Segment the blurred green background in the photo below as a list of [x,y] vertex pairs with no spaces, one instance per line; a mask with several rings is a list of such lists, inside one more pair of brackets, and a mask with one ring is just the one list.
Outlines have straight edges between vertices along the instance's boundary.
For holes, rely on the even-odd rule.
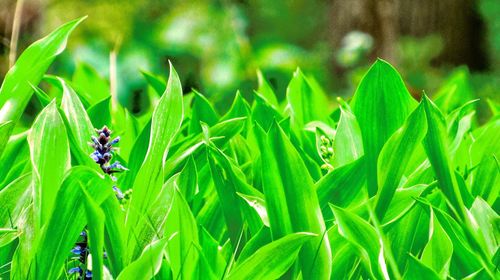
[[[87,19],[70,38],[68,49],[51,68],[51,73],[74,79],[77,89],[84,87],[90,77],[100,77],[102,91],[109,90],[110,52],[116,52],[117,90],[120,101],[138,116],[148,108],[150,93],[143,73],[151,73],[165,79],[168,75],[168,60],[172,61],[183,80],[185,92],[195,89],[206,95],[221,108],[227,108],[237,90],[250,100],[257,83],[257,70],[260,69],[276,91],[280,100],[284,98],[288,82],[297,66],[318,82],[334,102],[336,96],[349,97],[364,73],[377,56],[386,59],[398,69],[412,94],[418,98],[423,91],[432,95],[458,82],[464,84],[460,98],[481,98],[479,117],[488,115],[486,100],[499,103],[500,85],[500,0],[342,0],[320,1],[316,0],[270,1],[257,0],[235,1],[85,0],[0,0],[0,82],[16,56],[31,43],[65,22],[87,14]],[[12,31],[19,30],[19,39],[14,45],[11,40]]]

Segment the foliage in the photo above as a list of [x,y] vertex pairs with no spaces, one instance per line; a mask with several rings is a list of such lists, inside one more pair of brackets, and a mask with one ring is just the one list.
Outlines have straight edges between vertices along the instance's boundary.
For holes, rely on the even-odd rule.
[[[14,279],[76,279],[79,275],[69,273],[76,262],[71,252],[83,229],[88,236],[88,251],[81,262],[94,279],[392,279],[424,277],[431,279],[499,279],[499,188],[500,118],[498,112],[479,127],[475,117],[475,102],[459,103],[471,95],[459,73],[444,83],[435,102],[425,95],[420,102],[411,96],[398,72],[385,61],[378,59],[364,76],[350,102],[339,100],[341,106],[331,112],[324,92],[314,79],[297,70],[288,86],[286,99],[280,102],[273,89],[259,72],[259,86],[250,103],[238,93],[231,107],[221,114],[201,92],[183,92],[178,74],[171,64],[167,82],[149,73],[143,75],[152,88],[151,108],[139,118],[130,113],[108,92],[102,92],[108,85],[89,67],[70,80],[45,74],[50,63],[64,48],[71,31],[80,23],[80,19],[64,25],[26,50],[6,77],[0,91],[0,277]],[[19,120],[33,95],[44,106],[31,126],[26,128]],[[92,138],[92,127],[107,125],[121,138],[118,149],[111,148],[118,140],[109,141],[109,129],[101,128],[99,138]],[[37,86],[42,79],[51,84],[46,93]],[[121,162],[109,165],[109,153]],[[130,169],[113,177],[112,173],[123,169]]]

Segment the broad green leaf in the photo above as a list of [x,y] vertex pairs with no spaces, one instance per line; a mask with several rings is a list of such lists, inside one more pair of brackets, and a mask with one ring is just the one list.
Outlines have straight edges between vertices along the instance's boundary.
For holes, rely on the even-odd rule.
[[[0,205],[3,205],[0,209],[0,227],[6,228],[8,227],[15,226],[17,221],[20,217],[24,208],[28,206],[31,201],[31,190],[32,174],[26,174],[14,180],[8,185],[4,189],[0,190]],[[11,221],[13,224],[12,226]]]
[[57,81],[61,88],[63,95],[61,103],[61,108],[67,121],[71,143],[71,147],[75,150],[72,154],[77,158],[79,163],[94,167],[96,165],[89,156],[92,151],[92,149],[88,143],[91,141],[91,136],[95,135],[95,131],[85,109],[78,96],[66,81],[61,78],[57,78]]
[[464,208],[464,204],[453,169],[448,151],[448,147],[446,131],[446,123],[443,116],[439,110],[425,94],[422,101],[426,113],[428,130],[424,140],[424,148],[438,180],[438,185],[449,202],[460,218],[464,219],[466,215]]
[[438,274],[413,256],[410,255],[408,265],[408,267],[403,277],[404,280],[418,280],[422,279],[435,280],[443,279],[444,278],[440,278]]
[[474,99],[474,96],[470,82],[469,73],[468,68],[463,67],[454,71],[443,85],[436,94],[435,101],[436,105],[444,112],[447,113],[460,106],[466,101]]
[[196,269],[197,267],[199,255],[196,249],[199,245],[198,233],[198,229],[196,221],[186,201],[177,188],[173,192],[172,203],[169,211],[166,217],[165,236],[171,236],[177,232],[177,234],[171,238],[166,248],[166,250],[169,262],[173,275],[173,279],[195,279],[198,277]]
[[167,236],[152,243],[146,247],[140,257],[125,268],[115,280],[148,280],[152,278],[157,274],[160,269],[161,263],[164,253],[164,249],[168,242]]
[[234,269],[231,270],[227,278],[231,280],[244,279],[278,279],[291,267],[297,257],[301,248],[315,236],[309,233],[294,233],[285,236],[264,246],[259,249],[252,255],[246,259],[241,263],[237,263]]
[[153,74],[146,71],[141,71],[142,74],[150,86],[154,89],[158,96],[161,96],[165,91],[167,85],[163,79],[163,78],[158,77]]
[[[200,133],[173,145],[171,149],[173,155],[166,161],[165,166],[164,176],[166,180],[176,172],[179,172],[184,165],[186,161],[190,156],[194,156],[195,162],[199,161],[205,144],[204,135]],[[247,118],[236,118],[225,121],[222,121],[207,130],[210,137],[210,141],[214,143],[218,147],[222,148],[227,144],[230,139],[241,132],[247,122]]]
[[229,110],[221,119],[222,120],[227,120],[240,117],[247,117],[247,119],[250,115],[250,106],[246,100],[243,97],[239,91],[237,91],[234,100]]
[[386,226],[391,223],[396,221],[407,213],[416,204],[415,198],[425,194],[425,192],[431,185],[420,184],[411,187],[399,188],[394,194],[393,198],[390,203],[384,216],[382,225]]
[[207,98],[200,93],[196,91],[194,91],[191,120],[189,126],[189,134],[201,133],[200,121],[201,121],[211,126],[215,125],[218,121],[219,117],[215,110],[210,103]]
[[33,169],[34,206],[36,218],[36,227],[39,228],[45,224],[49,219],[53,208],[57,193],[63,180],[64,172],[70,168],[70,155],[68,139],[66,129],[63,121],[57,109],[54,99],[38,116],[34,122],[31,131],[28,136],[31,158]]
[[500,242],[500,229],[498,226],[499,220],[500,222],[499,216],[484,200],[480,198],[476,198],[470,210],[468,218],[470,219],[477,242],[483,247],[488,254],[489,259],[492,259],[499,248]]
[[219,198],[219,202],[223,213],[231,243],[237,255],[242,248],[238,248],[237,244],[245,244],[246,242],[242,234],[244,221],[243,216],[243,202],[239,198],[236,192],[240,191],[239,186],[240,182],[236,180],[234,174],[230,173],[229,166],[224,162],[224,158],[220,156],[220,152],[214,149],[208,152],[208,159],[216,191]]
[[36,275],[43,275],[48,279],[57,279],[62,272],[64,261],[70,253],[70,251],[87,222],[84,205],[85,195],[82,190],[83,187],[90,197],[99,205],[113,194],[111,180],[106,178],[95,171],[87,167],[78,166],[70,169],[57,195],[56,202],[48,222],[39,238],[39,244],[36,253],[36,269]]
[[382,242],[375,230],[369,223],[355,214],[341,208],[331,205],[335,217],[339,226],[339,233],[361,251],[361,256],[367,263],[374,277],[387,280],[388,276],[387,268],[383,256],[384,256],[383,247],[381,246]]
[[38,85],[43,76],[57,55],[64,51],[69,35],[86,17],[83,17],[64,24],[45,37],[35,42],[26,49],[17,60],[14,66],[7,73],[0,89],[0,124],[10,120],[17,122],[21,116],[31,97],[33,92],[31,85]]
[[21,231],[17,229],[7,228],[0,228],[0,248],[10,244],[12,242],[21,235],[22,232]]
[[294,73],[293,77],[287,88],[287,93],[286,93],[288,104],[287,108],[291,117],[292,124],[296,129],[300,129],[307,123],[311,121],[324,120],[328,117],[328,100],[324,93],[316,90],[312,87],[307,79],[300,69],[297,69]]
[[127,226],[129,235],[128,239],[133,238],[133,230],[140,215],[146,213],[150,204],[160,191],[163,181],[163,163],[173,139],[179,130],[183,117],[182,89],[179,78],[172,65],[170,68],[170,75],[166,90],[155,109],[152,117],[150,138],[148,150],[143,163],[135,179],[133,188],[134,192],[127,215]]
[[14,180],[27,173],[31,171],[31,165],[29,146],[27,141],[26,141],[29,130],[28,130],[21,133],[12,135],[6,145],[3,153],[0,159],[0,190],[4,188],[8,184]]
[[339,167],[351,163],[363,155],[363,146],[361,134],[359,126],[355,116],[351,112],[350,108],[346,107],[340,106],[341,113],[333,143],[334,154],[333,161],[333,167]]
[[202,249],[201,253],[202,257],[206,259],[207,263],[210,267],[212,272],[220,279],[222,279],[222,276],[226,267],[226,260],[223,254],[223,252],[218,243],[208,232],[204,227],[200,227],[199,236],[200,242]]
[[0,156],[2,156],[2,154],[8,142],[10,136],[15,125],[15,123],[11,121],[7,121],[5,122],[0,124]]
[[119,203],[115,196],[110,196],[102,203],[101,208],[105,215],[105,220],[104,245],[108,258],[109,269],[110,269],[113,276],[117,276],[121,270],[125,267],[125,259],[127,252],[125,244],[125,240],[126,236],[123,229],[125,228],[125,214],[121,208]]
[[[462,225],[441,209],[432,206],[433,213],[448,236],[453,244],[453,254],[452,261],[450,265],[450,275],[457,278],[462,278],[480,269],[482,266],[480,257],[470,245],[467,235],[462,227]],[[424,201],[423,204],[427,207],[431,205]],[[422,199],[417,201],[422,202]]]
[[79,62],[76,67],[75,71],[72,78],[72,83],[78,94],[83,98],[82,102],[89,107],[95,106],[98,103],[105,99],[110,97],[110,89],[108,84],[106,80],[100,77],[96,70],[91,66],[83,62]]
[[261,152],[262,168],[262,180],[273,240],[294,232],[310,232],[318,235],[306,243],[301,250],[299,260],[301,264],[303,277],[309,279],[316,279],[329,278],[331,270],[331,254],[328,239],[324,239],[326,229],[313,182],[301,157],[279,125],[275,122],[267,135],[258,125],[255,130]]
[[449,267],[452,256],[453,250],[453,245],[450,239],[442,227],[431,209],[431,216],[429,230],[429,241],[423,251],[421,261],[422,259],[422,263],[426,265],[436,272],[442,279],[447,278],[448,274]]
[[79,185],[84,195],[84,207],[88,223],[88,237],[92,263],[91,272],[92,270],[92,279],[101,280],[104,276],[104,227],[105,219],[104,212],[100,209],[99,205],[91,197],[82,185]]
[[99,128],[103,127],[105,125],[109,127],[111,126],[111,114],[110,110],[111,102],[111,97],[108,97],[100,101],[87,109],[88,116],[90,119],[94,127]]
[[[399,270],[403,272],[409,261],[410,255],[415,255],[420,254],[428,241],[429,225],[429,214],[425,211],[424,206],[415,203],[412,207],[396,220],[384,226],[384,231],[385,235],[391,244],[391,250],[395,259],[397,260]],[[390,209],[385,217],[390,218],[391,211]]]
[[189,202],[192,200],[197,191],[198,185],[198,174],[195,162],[193,158],[194,157],[190,157],[186,164],[180,173],[178,185],[179,185],[179,190],[184,198]]
[[252,237],[245,246],[242,250],[240,255],[237,260],[240,264],[242,262],[252,255],[260,248],[272,242],[270,228],[267,226],[263,226],[258,232],[258,233],[252,236]]
[[272,124],[274,119],[280,122],[283,118],[276,108],[267,101],[263,96],[258,93],[254,93],[254,102],[252,110],[252,120],[258,123],[262,127],[267,130],[269,129]]
[[260,70],[257,70],[258,86],[257,92],[265,99],[268,103],[276,108],[280,108],[275,94],[274,91],[265,78]]
[[379,58],[365,75],[358,87],[354,95],[351,103],[351,107],[358,122],[362,135],[364,152],[367,163],[367,175],[369,195],[372,196],[377,193],[377,163],[379,154],[384,144],[395,131],[401,127],[409,114],[416,107],[417,103],[410,95],[397,71],[388,63]]
[[378,160],[378,182],[379,190],[376,199],[375,211],[379,219],[382,220],[388,208],[396,190],[400,184],[401,180],[403,179],[404,173],[412,157],[413,153],[426,135],[427,129],[427,123],[423,104],[420,104],[408,118],[404,125],[393,134],[385,144],[380,153]]
[[364,171],[366,167],[366,162],[364,157],[362,157],[351,163],[335,169],[331,172],[321,178],[316,184],[316,192],[322,209],[327,208],[329,203],[342,207],[348,207],[362,191],[366,181],[366,174]]
[[243,194],[241,193],[237,193],[240,197],[244,199],[248,204],[248,205],[254,209],[261,219],[264,225],[268,227],[270,226],[266,208],[265,200],[262,197]]
[[471,189],[471,193],[474,197],[479,196],[483,198],[489,205],[493,205],[498,198],[500,194],[500,165],[497,158],[493,156],[485,156],[478,166],[476,171],[474,175],[473,183]]

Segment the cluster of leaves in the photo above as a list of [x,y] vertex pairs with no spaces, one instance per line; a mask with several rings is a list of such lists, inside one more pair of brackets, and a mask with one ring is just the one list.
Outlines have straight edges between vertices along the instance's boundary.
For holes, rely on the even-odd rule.
[[[500,181],[498,160],[500,119],[497,114],[480,127],[474,119],[474,103],[457,104],[455,87],[451,86],[433,101],[425,96],[419,103],[411,97],[397,71],[384,60],[377,60],[366,74],[350,102],[339,101],[341,107],[330,112],[326,96],[314,80],[297,70],[288,87],[286,100],[279,102],[262,75],[251,105],[237,93],[231,108],[221,116],[200,92],[183,93],[179,77],[172,66],[167,83],[150,75],[145,76],[156,92],[151,111],[137,119],[108,94],[92,94],[92,80],[85,91],[74,90],[71,82],[56,76],[44,76],[49,65],[64,48],[69,34],[80,23],[80,19],[66,24],[28,48],[9,72],[0,90],[0,277],[14,279],[60,279],[76,277],[66,274],[72,262],[70,252],[83,228],[87,226],[92,278],[103,279],[329,279],[441,279],[450,278],[484,279],[499,278],[499,201]],[[114,155],[130,169],[113,182],[89,156],[93,149],[88,144],[95,127],[107,125],[121,138],[119,152]],[[30,128],[15,126],[34,92],[44,107]],[[121,206],[113,191],[114,184],[125,190],[133,190],[129,201]],[[57,93],[53,100],[37,86],[43,78]]]

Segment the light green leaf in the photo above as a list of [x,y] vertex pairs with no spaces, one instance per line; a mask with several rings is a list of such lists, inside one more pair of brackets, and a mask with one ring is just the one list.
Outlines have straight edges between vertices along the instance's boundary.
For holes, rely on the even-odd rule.
[[262,182],[269,218],[273,240],[294,232],[310,232],[318,235],[306,243],[301,251],[299,260],[301,264],[303,277],[309,279],[316,279],[329,278],[331,270],[331,255],[329,241],[324,237],[326,230],[318,199],[312,179],[301,157],[279,125],[275,122],[272,126],[268,135],[257,125],[255,130],[261,152],[262,168]]
[[92,267],[90,268],[92,272],[92,279],[102,280],[104,276],[104,227],[105,217],[104,213],[99,206],[88,193],[82,185],[79,185],[84,195],[84,207],[86,215],[88,222],[88,237],[90,250],[92,261]]
[[265,99],[268,103],[276,108],[280,108],[275,94],[274,91],[265,78],[260,70],[257,70],[258,86],[257,92]]
[[452,207],[457,213],[461,219],[465,218],[464,202],[461,195],[453,169],[448,150],[446,122],[443,116],[439,110],[425,94],[422,100],[424,106],[427,119],[428,130],[424,140],[424,148],[438,180],[438,184],[440,188]]
[[64,51],[69,35],[86,17],[83,17],[64,24],[47,36],[30,45],[21,55],[17,60],[15,64],[7,73],[0,89],[0,124],[10,120],[16,122],[20,118],[32,95],[33,91],[31,85],[38,85],[43,76],[57,55]]
[[63,94],[61,102],[61,108],[67,121],[71,143],[72,143],[71,147],[77,151],[72,152],[80,164],[85,164],[91,167],[97,166],[89,156],[92,151],[92,149],[89,144],[92,135],[95,135],[95,131],[85,109],[78,96],[68,83],[63,78],[58,78],[55,80],[61,88]]
[[130,240],[134,235],[133,230],[138,220],[139,216],[147,213],[149,206],[161,190],[163,182],[163,162],[166,156],[170,146],[181,125],[183,117],[183,110],[182,89],[178,75],[172,65],[170,67],[170,75],[165,93],[161,97],[157,107],[155,109],[152,118],[149,147],[143,163],[134,182],[134,194],[131,200],[127,216],[128,239]]
[[260,248],[256,252],[241,263],[237,263],[236,267],[230,271],[230,273],[227,278],[228,280],[249,279],[278,279],[291,267],[297,257],[302,246],[304,246],[306,242],[310,241],[315,235],[308,233],[293,233],[268,244]]
[[355,214],[341,208],[331,205],[335,217],[339,226],[339,233],[360,250],[362,259],[364,259],[374,277],[381,279],[388,279],[388,274],[386,264],[383,255],[383,247],[381,246],[382,242],[374,228],[366,221]]
[[299,68],[294,73],[293,77],[288,86],[286,95],[287,97],[288,104],[287,108],[291,117],[291,122],[296,129],[300,129],[307,123],[311,121],[326,120],[328,115],[328,100],[324,93],[314,89]]
[[6,121],[8,122],[1,123],[0,126],[0,157],[1,157],[6,146],[9,140],[11,134],[15,125],[15,123],[11,121]]
[[316,183],[316,192],[322,209],[327,208],[329,203],[342,207],[348,207],[355,199],[361,193],[366,182],[366,174],[364,171],[366,167],[366,162],[364,157],[362,157],[351,163],[335,169],[324,176]]
[[366,74],[357,89],[351,103],[351,107],[357,119],[362,135],[364,151],[367,162],[367,175],[369,195],[372,196],[377,193],[377,162],[379,154],[384,144],[395,131],[402,126],[407,117],[410,113],[416,107],[417,103],[410,95],[397,71],[388,63],[380,59],[378,59]]
[[334,151],[333,164],[334,167],[338,167],[352,162],[362,156],[363,156],[363,144],[360,129],[356,118],[348,107],[340,106],[341,114],[334,139],[333,146]]
[[404,275],[403,276],[403,280],[418,280],[422,279],[435,280],[444,279],[439,277],[433,270],[424,264],[413,256],[410,255],[409,260],[408,267]]
[[431,209],[431,216],[429,230],[429,241],[425,247],[422,254],[422,263],[426,265],[432,269],[443,279],[447,278],[448,274],[449,266],[451,261],[453,250],[453,245],[450,239],[442,227]]
[[427,132],[427,123],[423,104],[420,104],[408,118],[403,126],[392,135],[381,150],[378,160],[378,179],[379,191],[376,198],[376,202],[375,211],[379,219],[382,220],[388,208],[396,190],[400,184],[406,169],[412,158],[414,152],[420,144]]
[[90,197],[99,205],[110,196],[114,193],[111,188],[112,182],[88,167],[79,166],[70,169],[57,195],[56,202],[48,222],[39,238],[39,245],[37,250],[32,253],[36,255],[36,275],[45,275],[47,279],[56,279],[61,274],[64,262],[79,236],[81,231],[87,222],[84,205],[82,203],[85,199],[85,195],[82,191],[83,187]]
[[53,208],[57,193],[62,182],[65,171],[70,168],[70,155],[68,139],[66,129],[63,121],[57,109],[54,99],[38,116],[34,122],[31,131],[28,136],[28,142],[30,147],[30,151],[33,170],[34,205],[36,220],[36,228],[43,226],[49,219]]
[[169,240],[165,237],[150,244],[146,246],[140,257],[125,268],[119,275],[116,280],[148,280],[152,278],[157,274],[160,269],[165,247]]
[[173,275],[173,279],[195,279],[198,277],[196,269],[198,265],[199,254],[195,247],[199,247],[198,230],[197,224],[189,206],[184,198],[176,187],[173,191],[172,203],[169,211],[166,217],[165,231],[164,236],[171,236],[177,232],[177,234],[171,238],[166,248],[166,250],[169,262]]

